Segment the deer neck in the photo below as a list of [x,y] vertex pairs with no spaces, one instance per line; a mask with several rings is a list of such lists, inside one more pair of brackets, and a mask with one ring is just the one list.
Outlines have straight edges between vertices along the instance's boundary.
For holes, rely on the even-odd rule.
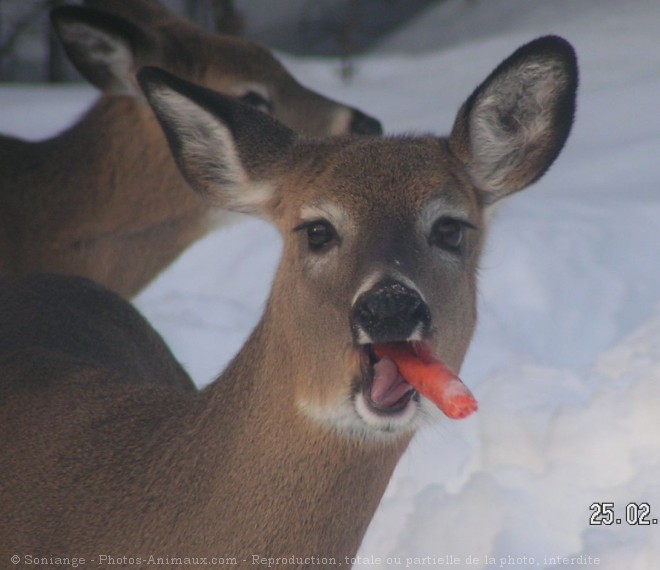
[[399,458],[409,442],[407,438],[388,443],[350,439],[345,435],[315,424],[298,411],[293,396],[292,380],[299,374],[305,374],[305,358],[295,353],[286,335],[278,334],[268,311],[243,349],[221,377],[201,394],[201,406],[195,422],[195,438],[205,450],[205,473],[220,473],[217,464],[222,466],[220,479],[210,482],[202,494],[206,507],[205,528],[216,528],[218,544],[241,557],[263,552],[264,556],[319,555],[341,558],[355,554]]

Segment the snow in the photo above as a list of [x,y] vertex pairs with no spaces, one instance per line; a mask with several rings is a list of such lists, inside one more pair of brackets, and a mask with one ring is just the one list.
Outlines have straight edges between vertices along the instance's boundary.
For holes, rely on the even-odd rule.
[[[372,568],[447,566],[476,568],[562,568],[586,566],[608,569],[647,570],[660,567],[660,533],[657,526],[626,523],[626,504],[650,504],[650,520],[660,517],[660,197],[657,186],[660,143],[658,23],[660,2],[502,0],[498,2],[448,0],[420,16],[403,31],[383,42],[376,54],[357,60],[357,76],[350,86],[338,81],[338,62],[285,57],[285,63],[302,82],[381,117],[389,132],[422,131],[447,134],[460,103],[496,64],[519,45],[544,32],[559,33],[575,44],[580,60],[581,80],[577,120],[570,140],[554,166],[534,188],[511,198],[500,210],[493,223],[480,277],[480,323],[461,376],[479,399],[480,412],[461,422],[448,420],[420,432],[400,462],[360,550]],[[139,297],[136,303],[163,335],[200,385],[209,382],[241,345],[260,315],[281,247],[276,232],[261,221],[247,219],[200,240]],[[0,92],[0,131],[36,138],[68,125],[93,99],[92,89],[1,87]],[[590,526],[591,504],[612,502],[621,524]]]

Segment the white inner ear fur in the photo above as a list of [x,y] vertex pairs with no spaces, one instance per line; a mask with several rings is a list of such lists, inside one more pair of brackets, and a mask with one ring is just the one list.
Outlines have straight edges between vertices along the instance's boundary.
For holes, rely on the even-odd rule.
[[182,95],[165,87],[159,87],[151,92],[152,103],[176,134],[181,148],[180,153],[182,162],[190,181],[212,204],[227,209],[250,214],[263,214],[266,205],[273,195],[273,188],[268,182],[253,182],[243,166],[231,132],[226,126],[213,115]]
[[60,33],[63,43],[78,46],[78,53],[84,54],[88,66],[108,69],[115,82],[113,92],[123,92],[133,94],[142,93],[133,78],[134,60],[134,55],[128,44],[117,37],[102,30],[79,22],[62,24],[60,28]]
[[494,80],[478,98],[470,118],[470,137],[474,160],[471,172],[474,181],[481,189],[496,192],[506,190],[507,178],[514,169],[521,168],[527,152],[541,139],[550,132],[553,120],[554,100],[567,79],[560,62],[551,58],[537,60],[512,68]]

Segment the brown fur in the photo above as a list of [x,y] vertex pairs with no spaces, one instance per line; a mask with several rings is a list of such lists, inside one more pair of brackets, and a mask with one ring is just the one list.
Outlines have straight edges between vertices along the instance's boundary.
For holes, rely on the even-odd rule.
[[[95,314],[69,323],[74,340],[89,323],[96,358],[74,341],[35,343],[24,330],[18,345],[11,344],[12,330],[33,315],[20,294],[39,288],[43,304],[56,297],[72,311],[89,296],[90,283],[51,277],[0,286],[0,309],[12,317],[7,330],[0,329],[0,419],[4,485],[0,489],[0,560],[16,553],[139,556],[151,553],[180,557],[236,556],[239,567],[255,567],[253,555],[271,557],[333,556],[339,562],[354,556],[400,455],[431,405],[422,399],[407,402],[416,417],[408,423],[390,416],[386,425],[360,411],[357,403],[364,394],[365,379],[358,364],[361,347],[349,323],[356,295],[375,272],[414,284],[429,307],[431,324],[424,340],[455,370],[460,367],[475,326],[477,264],[484,238],[485,206],[493,189],[474,185],[474,161],[481,143],[469,143],[465,133],[483,111],[464,106],[449,140],[431,137],[378,139],[350,137],[321,141],[303,140],[283,125],[248,107],[154,69],[139,75],[178,161],[195,190],[219,203],[248,205],[278,225],[284,240],[284,252],[263,317],[241,351],[216,381],[199,393],[167,387],[180,372],[151,328],[113,295],[95,289]],[[570,70],[576,66],[571,48],[559,38],[541,38],[506,62],[521,74],[549,51]],[[431,240],[430,227],[449,216],[459,216],[473,225],[457,250],[443,249]],[[336,237],[324,251],[314,251],[301,224],[309,216],[335,225]],[[137,350],[121,367],[108,365],[103,357],[130,342]],[[557,132],[570,117],[552,117],[544,140],[564,141]],[[530,151],[515,136],[498,142],[507,152],[523,155]],[[575,99],[574,80],[558,79],[557,96]],[[538,169],[546,169],[560,148],[548,145]],[[471,157],[463,160],[449,150],[462,140]],[[58,317],[44,315],[46,330],[59,326]],[[491,95],[489,80],[476,91],[479,97]],[[137,384],[130,379],[139,373],[154,378]],[[66,302],[58,291],[79,291]],[[315,567],[311,560],[293,567]]]
[[[9,276],[41,271],[87,276],[126,296],[133,296],[194,241],[206,233],[214,224],[207,206],[189,190],[172,159],[159,126],[135,83],[134,74],[144,64],[158,65],[180,76],[234,96],[260,85],[270,94],[273,115],[295,130],[316,136],[349,133],[356,111],[302,87],[265,48],[244,40],[210,33],[162,8],[157,2],[134,0],[96,3],[109,13],[70,6],[54,13],[53,20],[75,64],[105,93],[79,122],[55,138],[35,143],[2,136],[0,143],[0,275]],[[100,37],[107,43],[105,51],[92,41],[85,41],[82,29],[91,37]],[[119,58],[104,60],[115,51],[124,54]]]

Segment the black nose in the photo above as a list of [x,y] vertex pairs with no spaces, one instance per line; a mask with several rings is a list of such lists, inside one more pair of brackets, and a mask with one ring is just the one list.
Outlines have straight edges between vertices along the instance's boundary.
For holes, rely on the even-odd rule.
[[383,135],[383,129],[381,123],[376,119],[365,114],[358,110],[354,110],[350,126],[351,131],[353,134],[366,135]]
[[430,325],[431,315],[427,305],[416,291],[395,280],[383,280],[358,298],[354,306],[351,317],[353,331],[357,341],[377,343],[407,340],[415,331],[425,335]]

